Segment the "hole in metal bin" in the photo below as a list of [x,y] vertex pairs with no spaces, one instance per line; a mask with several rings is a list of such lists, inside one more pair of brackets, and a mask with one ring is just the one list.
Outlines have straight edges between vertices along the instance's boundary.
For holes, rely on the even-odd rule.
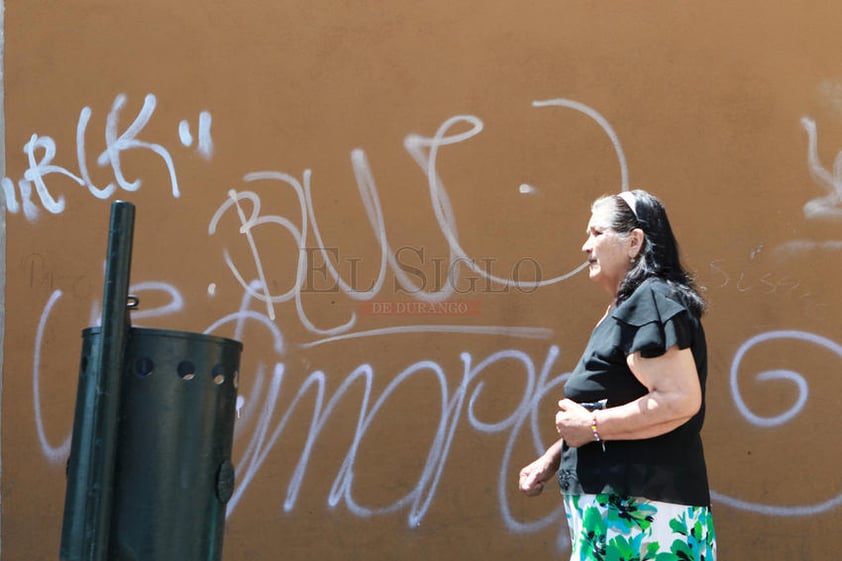
[[184,380],[192,380],[195,376],[195,366],[192,362],[188,361],[182,361],[177,368],[178,375]]
[[82,359],[80,367],[80,371],[84,373],[85,372],[87,371],[88,365],[88,356],[86,355],[82,357]]
[[138,358],[135,363],[135,373],[140,376],[144,377],[148,375],[153,371],[154,367],[154,362],[149,358]]
[[234,372],[233,383],[235,389],[238,389],[239,385],[240,377],[239,372],[238,370]]
[[220,385],[224,383],[225,379],[223,372],[223,367],[220,365],[216,365],[212,370],[211,374],[214,382],[216,385]]

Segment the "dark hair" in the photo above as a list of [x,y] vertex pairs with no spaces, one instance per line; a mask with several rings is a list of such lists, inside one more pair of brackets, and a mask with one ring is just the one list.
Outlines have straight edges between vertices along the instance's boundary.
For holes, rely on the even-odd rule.
[[635,228],[640,228],[645,234],[641,250],[620,285],[616,298],[617,306],[624,301],[646,280],[653,277],[659,278],[671,285],[691,311],[700,316],[705,312],[706,304],[691,275],[685,270],[680,261],[678,244],[674,235],[663,204],[658,198],[643,190],[637,189],[628,193],[633,196],[634,209],[621,194],[603,197],[594,202],[593,207],[607,203],[613,205],[612,230],[621,235],[628,234]]

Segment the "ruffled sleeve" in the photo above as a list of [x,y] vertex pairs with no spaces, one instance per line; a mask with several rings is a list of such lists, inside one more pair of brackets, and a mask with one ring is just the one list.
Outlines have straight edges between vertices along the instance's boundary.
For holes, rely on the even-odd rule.
[[611,315],[617,320],[620,327],[620,347],[626,355],[638,352],[646,359],[662,355],[670,348],[676,345],[680,350],[692,346],[695,321],[688,309],[679,299],[664,281],[646,281],[624,302]]

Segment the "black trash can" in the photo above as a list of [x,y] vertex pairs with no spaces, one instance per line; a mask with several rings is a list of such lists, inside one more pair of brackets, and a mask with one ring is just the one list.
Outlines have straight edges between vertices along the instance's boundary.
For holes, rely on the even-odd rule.
[[[217,561],[221,558],[226,504],[234,490],[234,471],[231,456],[242,343],[231,339],[188,332],[131,327],[128,331],[123,364],[115,465],[112,519],[110,527],[108,560],[115,561]],[[93,353],[101,334],[100,327],[83,330],[83,371],[88,361],[84,353]]]

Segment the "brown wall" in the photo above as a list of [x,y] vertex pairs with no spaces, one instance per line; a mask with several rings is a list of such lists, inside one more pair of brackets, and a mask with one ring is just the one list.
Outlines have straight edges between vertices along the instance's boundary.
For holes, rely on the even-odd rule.
[[[667,203],[688,264],[708,290],[710,369],[705,436],[722,559],[827,559],[836,548],[842,488],[838,443],[842,355],[838,280],[842,198],[842,6],[833,2],[505,1],[359,2],[276,0],[217,2],[185,0],[39,2],[6,0],[7,279],[2,404],[2,560],[57,559],[81,330],[98,319],[110,201],[129,200],[137,206],[132,284],[142,303],[133,325],[216,333],[243,340],[242,411],[234,439],[239,482],[226,528],[226,560],[380,560],[565,558],[567,546],[557,493],[527,500],[516,491],[516,471],[553,437],[552,415],[562,376],[572,368],[606,300],[577,269],[590,200],[629,185],[649,188]],[[441,297],[451,304],[439,315],[408,308]],[[349,287],[334,281],[320,247]],[[117,141],[137,118],[137,134]],[[316,407],[323,425],[310,433]],[[448,294],[447,269],[457,286]],[[182,120],[192,135],[178,135]]]

